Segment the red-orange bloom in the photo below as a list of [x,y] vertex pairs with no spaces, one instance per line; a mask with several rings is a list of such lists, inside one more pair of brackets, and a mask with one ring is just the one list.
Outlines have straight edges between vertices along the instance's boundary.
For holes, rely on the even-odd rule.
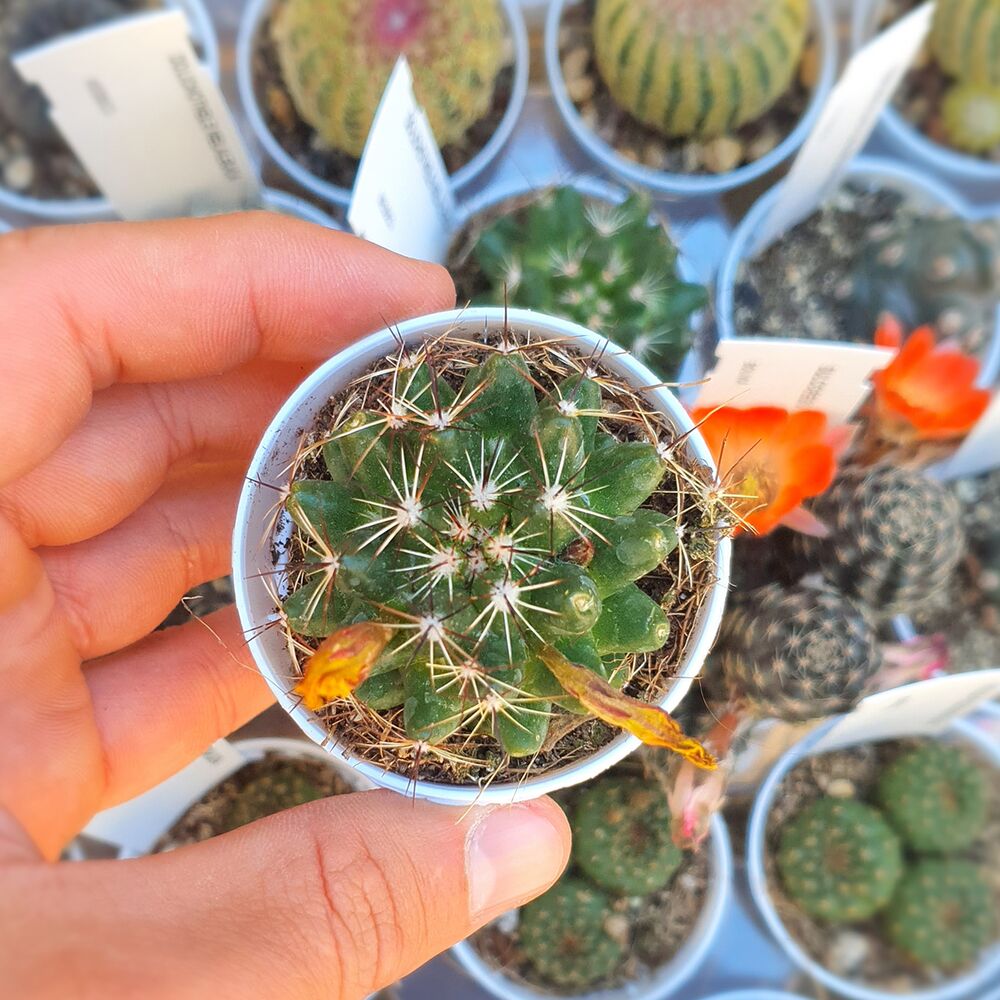
[[801,506],[802,502],[825,491],[835,476],[839,451],[848,441],[843,429],[829,430],[825,415],[817,411],[790,412],[778,407],[757,407],[745,409],[723,407],[716,409],[697,409],[692,415],[714,456],[727,491],[736,497],[732,504],[746,526],[764,535],[781,524],[812,534],[826,534],[823,526]]
[[876,331],[875,342],[878,346],[897,348],[898,354],[887,367],[873,375],[875,413],[883,435],[904,441],[921,440],[941,440],[962,436],[973,428],[989,404],[990,392],[975,385],[980,369],[979,362],[951,345],[937,345],[931,327],[919,327],[904,342],[902,327],[893,317],[887,317]]

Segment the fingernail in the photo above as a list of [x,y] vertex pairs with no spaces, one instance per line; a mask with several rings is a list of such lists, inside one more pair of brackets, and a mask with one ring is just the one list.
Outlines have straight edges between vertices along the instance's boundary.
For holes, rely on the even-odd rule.
[[526,902],[547,889],[559,876],[567,861],[569,838],[567,823],[559,807],[547,799],[506,807],[497,807],[487,812],[471,827],[467,837],[466,858],[471,915],[474,920],[485,921]]

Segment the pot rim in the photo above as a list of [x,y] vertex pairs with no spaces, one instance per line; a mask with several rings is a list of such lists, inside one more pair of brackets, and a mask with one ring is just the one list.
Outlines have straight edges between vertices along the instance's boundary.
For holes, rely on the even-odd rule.
[[605,169],[625,181],[659,193],[698,197],[713,196],[746,184],[764,175],[790,156],[804,141],[815,125],[836,77],[838,56],[838,46],[836,21],[828,0],[810,0],[821,56],[820,72],[807,106],[795,127],[777,146],[759,159],[725,173],[698,175],[659,170],[636,163],[620,155],[614,147],[597,136],[583,121],[568,94],[562,74],[559,49],[560,26],[565,7],[579,0],[552,0],[547,13],[544,37],[545,66],[552,96],[562,121],[577,143]]
[[760,988],[762,989],[751,989],[737,990],[708,996],[703,1000],[807,1000],[799,994],[794,994],[782,991]]
[[[944,182],[917,168],[880,157],[858,156],[851,162],[840,183],[855,179],[871,182],[886,182],[884,186],[895,187],[928,203],[946,210],[968,221],[976,221],[986,216],[983,210],[975,208]],[[743,336],[736,332],[734,314],[735,292],[740,264],[750,254],[759,227],[778,197],[784,182],[780,182],[758,198],[733,233],[718,272],[715,305],[718,340],[725,340]],[[979,385],[991,386],[1000,372],[1000,304],[998,304],[990,344],[981,361]]]
[[[70,199],[46,199],[20,194],[0,183],[0,205],[12,211],[54,222],[72,222],[100,220],[115,216],[108,200],[102,196],[97,197]],[[203,60],[213,80],[218,83],[220,79],[220,58],[218,38],[211,18],[203,0],[163,0],[165,7],[180,8],[187,14],[191,28],[191,36],[203,49]]]
[[[733,885],[734,862],[728,829],[720,813],[712,817],[708,842],[709,862],[709,881],[704,902],[690,934],[673,958],[663,965],[647,980],[630,982],[621,987],[571,995],[574,1000],[655,1000],[673,993],[695,973],[710,951],[726,913]],[[451,953],[466,974],[487,991],[501,1000],[551,1000],[566,995],[514,982],[486,963],[467,939],[452,947]]]
[[342,227],[328,214],[301,197],[280,189],[272,188],[262,188],[262,201],[265,207],[278,212],[320,225],[328,229],[342,231]]
[[[791,961],[800,969],[835,993],[856,1000],[898,1000],[899,993],[891,993],[836,975],[808,954],[786,928],[773,903],[768,888],[764,862],[767,822],[773,801],[785,776],[799,762],[813,755],[813,749],[839,720],[835,718],[810,732],[781,756],[761,786],[754,800],[747,831],[746,848],[746,871],[752,899],[773,937]],[[949,1000],[976,995],[1000,972],[1000,942],[994,942],[971,971],[938,985],[922,988],[908,994],[914,1000]],[[955,737],[974,746],[980,755],[1000,771],[1000,745],[968,721],[960,720],[951,724],[944,732],[925,734],[935,738]],[[843,744],[849,746],[882,740],[856,740]]]
[[[236,82],[241,104],[253,134],[273,162],[287,175],[305,189],[339,207],[349,207],[353,189],[337,185],[320,177],[299,163],[281,144],[268,127],[257,99],[254,85],[253,58],[257,36],[274,0],[250,0],[244,7],[236,39]],[[498,0],[506,17],[514,46],[514,77],[507,107],[495,131],[483,148],[466,164],[450,176],[452,189],[457,192],[466,188],[495,162],[510,138],[521,115],[528,90],[530,47],[523,12],[517,0]]]
[[[494,783],[483,789],[477,785],[453,785],[410,778],[355,756],[340,741],[332,740],[326,726],[287,689],[288,653],[279,637],[265,631],[254,634],[260,623],[275,617],[264,578],[275,569],[263,545],[264,512],[272,506],[272,493],[260,484],[269,482],[293,453],[304,421],[309,421],[327,400],[375,361],[391,353],[402,342],[418,342],[456,325],[476,335],[486,324],[500,325],[506,316],[509,324],[569,339],[584,348],[603,352],[602,365],[644,391],[645,395],[677,430],[685,433],[688,454],[711,469],[715,468],[711,455],[681,404],[646,368],[626,353],[607,350],[608,340],[568,321],[521,309],[471,308],[426,315],[382,330],[352,344],[322,365],[293,392],[266,430],[247,473],[236,516],[232,558],[235,599],[242,626],[251,637],[247,645],[277,701],[310,738],[329,753],[339,755],[376,785],[446,805],[506,804],[532,799],[592,778],[627,756],[641,744],[636,737],[623,732],[590,756],[520,782]],[[705,601],[673,682],[657,703],[669,711],[679,704],[699,673],[719,629],[728,586],[732,542],[727,538],[719,539],[715,559],[716,579]]]

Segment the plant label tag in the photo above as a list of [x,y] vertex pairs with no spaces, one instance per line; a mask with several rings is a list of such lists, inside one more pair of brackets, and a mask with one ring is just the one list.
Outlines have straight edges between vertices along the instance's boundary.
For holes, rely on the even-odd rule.
[[706,408],[728,405],[740,408],[775,406],[791,411],[818,410],[825,413],[832,426],[847,422],[870,392],[869,379],[872,373],[886,366],[896,353],[891,349],[872,346],[837,344],[785,339],[740,337],[721,341],[716,348],[717,363],[698,395],[696,408]]
[[858,742],[876,741],[914,736],[939,734],[955,721],[970,713],[979,705],[1000,694],[1000,668],[934,678],[871,695],[861,701],[855,709],[834,723],[817,745],[817,751],[822,752]]
[[751,252],[759,252],[811,213],[838,184],[847,165],[865,144],[883,110],[924,43],[930,29],[934,6],[930,0],[883,31],[850,59],[780,188],[774,207],[756,235]]
[[220,740],[207,749],[204,754],[174,775],[138,797],[97,814],[82,832],[86,835],[113,845],[133,855],[147,854],[165,830],[173,823],[201,796],[244,766],[248,760],[226,740]]
[[979,474],[1000,466],[1000,393],[994,395],[990,405],[953,455],[944,462],[934,468],[934,476],[944,480],[951,480]]
[[440,263],[445,260],[456,222],[457,209],[447,170],[425,113],[414,98],[412,74],[405,57],[400,56],[381,99],[361,159],[347,217],[349,224],[358,236],[406,256]]
[[192,49],[187,19],[179,9],[133,16],[68,36],[15,56],[14,62],[23,79],[40,87],[50,103],[50,117],[120,216],[132,220],[220,213],[260,204],[260,183],[221,92]]

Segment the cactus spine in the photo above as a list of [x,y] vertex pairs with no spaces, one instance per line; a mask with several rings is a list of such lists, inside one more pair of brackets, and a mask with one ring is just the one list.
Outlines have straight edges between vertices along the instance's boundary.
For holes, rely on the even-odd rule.
[[595,53],[599,70],[616,102],[643,123],[669,136],[713,136],[729,131],[764,114],[789,87],[804,48],[809,16],[809,0],[724,0],[707,4],[704,0],[597,0],[593,24]]
[[426,112],[437,141],[441,146],[457,141],[491,106],[496,78],[505,60],[505,27],[498,0],[284,0],[271,23],[282,75],[299,115],[333,148],[360,157],[385,86],[400,54],[406,55],[413,74],[415,95]]
[[1000,86],[1000,0],[937,0],[931,34],[931,47],[934,57],[946,73],[960,81],[989,86]]

